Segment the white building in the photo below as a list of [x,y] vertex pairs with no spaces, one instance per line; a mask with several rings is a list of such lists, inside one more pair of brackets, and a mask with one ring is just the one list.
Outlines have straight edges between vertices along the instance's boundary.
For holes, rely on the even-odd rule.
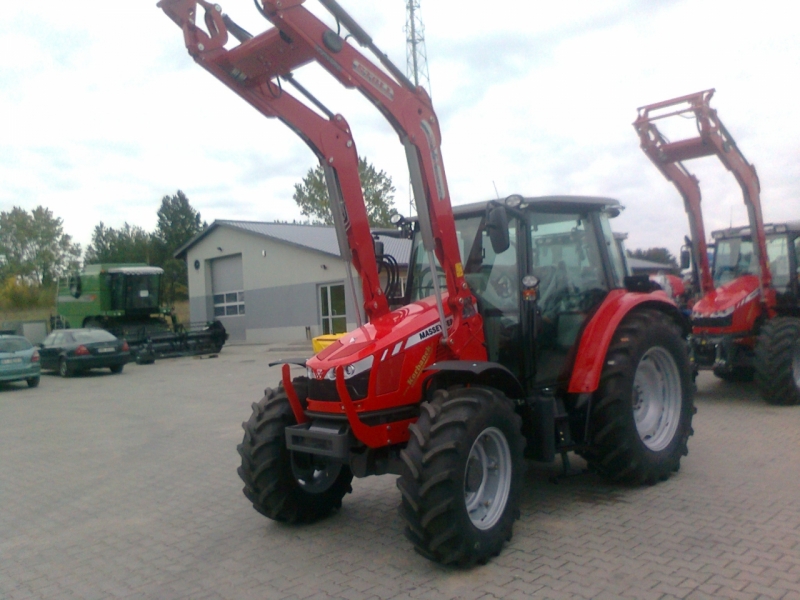
[[[360,278],[353,268],[353,274],[357,297],[354,298],[347,280],[346,263],[341,259],[334,227],[226,220],[217,220],[175,252],[175,258],[185,258],[187,263],[191,322],[199,322],[217,319],[223,323],[232,340],[260,343],[309,339],[321,334],[342,332],[356,327],[356,306],[362,307]],[[384,243],[385,253],[394,256],[401,268],[401,278],[404,283],[410,249],[410,240],[377,236]]]

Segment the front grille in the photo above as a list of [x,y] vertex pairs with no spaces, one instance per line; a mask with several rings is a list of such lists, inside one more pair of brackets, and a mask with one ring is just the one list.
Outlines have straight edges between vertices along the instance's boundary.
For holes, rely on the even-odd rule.
[[[336,387],[336,381],[325,379],[320,380],[314,379],[309,380],[309,399],[319,401],[325,401],[338,402],[340,399]],[[345,385],[352,400],[361,400],[367,396],[369,381],[370,369],[349,379],[345,380]]]
[[704,317],[692,318],[692,323],[693,327],[721,328],[726,327],[731,327],[733,322],[733,316],[732,314],[726,317],[716,318]]

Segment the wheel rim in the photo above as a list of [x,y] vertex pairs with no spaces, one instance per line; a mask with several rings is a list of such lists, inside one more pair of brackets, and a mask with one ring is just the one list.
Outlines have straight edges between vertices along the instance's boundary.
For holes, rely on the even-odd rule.
[[62,376],[66,376],[67,372],[66,363],[62,358],[62,360],[59,364],[59,374]]
[[293,474],[300,488],[309,493],[316,494],[326,491],[337,480],[342,468],[342,463],[324,459],[304,453],[291,452],[291,465]]
[[800,390],[800,344],[795,343],[793,347],[792,356],[792,373],[796,389]]
[[511,486],[512,470],[511,452],[505,436],[499,429],[491,427],[484,430],[475,440],[468,456],[464,479],[464,495],[467,512],[473,525],[480,530],[488,530],[499,521],[507,504]]
[[675,360],[666,349],[659,347],[652,347],[642,357],[635,373],[633,389],[633,409],[636,426],[640,438],[647,448],[653,451],[660,451],[669,445],[677,429],[681,413],[682,397],[680,374]]

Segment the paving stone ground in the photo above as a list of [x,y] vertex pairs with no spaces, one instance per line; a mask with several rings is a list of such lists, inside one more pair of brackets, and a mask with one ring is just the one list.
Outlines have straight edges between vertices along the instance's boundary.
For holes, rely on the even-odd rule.
[[417,555],[403,536],[393,475],[356,481],[340,512],[320,523],[294,528],[269,521],[255,512],[241,493],[236,448],[251,405],[280,374],[266,363],[279,357],[299,354],[295,349],[260,346],[229,346],[215,359],[184,358],[159,361],[153,366],[128,365],[120,376],[102,372],[66,380],[46,374],[37,390],[14,384],[0,388],[0,599],[216,599],[519,598],[654,599],[683,598],[800,599],[800,409],[765,406],[750,385],[726,384],[705,373],[699,376],[695,433],[679,474],[651,488],[610,485],[593,475],[581,475],[553,484],[547,479],[559,467],[529,464],[520,520],[505,551],[487,565],[469,570],[442,568]]

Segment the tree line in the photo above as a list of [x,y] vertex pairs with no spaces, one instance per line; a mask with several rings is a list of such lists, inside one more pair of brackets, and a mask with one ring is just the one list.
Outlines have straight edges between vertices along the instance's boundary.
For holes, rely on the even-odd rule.
[[[63,228],[63,220],[41,205],[29,212],[18,207],[0,213],[0,306],[19,308],[52,305],[58,280],[84,265],[100,263],[144,263],[165,269],[162,284],[165,303],[188,297],[187,281],[188,277],[186,262],[172,258],[175,251],[208,226],[183,192],[179,190],[173,195],[165,195],[157,212],[158,222],[154,231],[147,231],[143,228],[126,222],[119,228],[110,227],[101,221],[93,230],[91,242],[84,251]],[[395,190],[390,177],[377,169],[364,158],[359,158],[359,171],[370,224],[376,227],[388,227],[393,213],[393,197]],[[322,168],[318,166],[310,171],[295,188],[293,198],[308,224],[331,225],[332,219]]]
[[158,220],[155,231],[149,232],[138,226],[126,223],[118,229],[106,226],[102,221],[94,228],[91,242],[85,251],[64,231],[62,218],[54,216],[51,210],[41,206],[30,211],[17,207],[0,213],[0,303],[9,308],[22,308],[52,304],[58,280],[86,264],[105,263],[144,263],[163,268],[165,272],[163,283],[165,301],[170,303],[187,296],[187,270],[185,262],[172,258],[173,252],[208,226],[180,189],[175,195],[165,195],[157,212]]

